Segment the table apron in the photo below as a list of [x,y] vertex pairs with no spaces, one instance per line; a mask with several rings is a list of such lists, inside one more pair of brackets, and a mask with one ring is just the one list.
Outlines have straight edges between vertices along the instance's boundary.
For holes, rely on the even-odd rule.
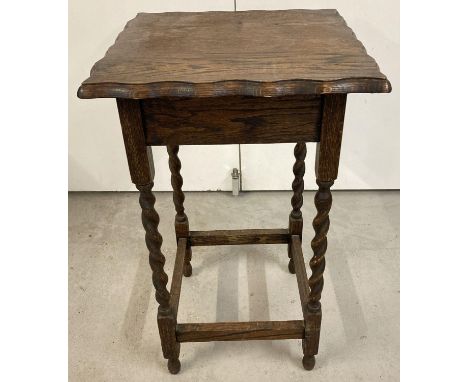
[[313,95],[297,95],[271,98],[238,96],[202,98],[165,98],[145,99],[140,101],[146,144],[154,146],[163,145],[186,145],[284,143],[301,141],[316,142],[320,141],[320,131],[323,100],[321,96]]

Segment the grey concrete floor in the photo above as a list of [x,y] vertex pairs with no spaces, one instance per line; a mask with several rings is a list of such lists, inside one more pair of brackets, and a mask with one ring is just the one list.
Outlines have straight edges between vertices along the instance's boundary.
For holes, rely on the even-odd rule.
[[[156,306],[136,193],[70,193],[69,198],[69,377],[71,381],[233,381],[399,381],[399,191],[334,191],[324,291],[322,297],[323,316],[320,349],[314,371],[304,371],[302,364],[301,340],[189,343],[181,344],[181,372],[176,376],[170,375],[162,356],[156,321]],[[287,270],[288,257],[285,245],[196,247],[193,251],[193,276],[183,279],[178,322],[198,322],[302,319],[296,279]],[[186,209],[192,229],[287,228],[291,192],[249,192],[236,198],[227,193],[186,193]],[[173,224],[174,213],[171,193],[157,193],[157,208],[161,217],[160,230],[164,238],[163,251],[167,256],[166,270],[171,278],[176,246]],[[313,234],[311,223],[314,216],[313,192],[305,192],[303,209],[304,223],[303,251],[306,262],[311,258],[310,240]]]

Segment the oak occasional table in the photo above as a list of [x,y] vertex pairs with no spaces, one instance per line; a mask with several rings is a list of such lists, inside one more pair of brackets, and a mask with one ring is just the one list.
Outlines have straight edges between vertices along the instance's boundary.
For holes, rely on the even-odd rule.
[[[140,193],[139,199],[153,281],[159,306],[157,318],[163,354],[172,374],[180,371],[179,351],[182,342],[290,339],[303,339],[303,367],[308,370],[313,369],[318,350],[321,322],[321,297],[332,198],[330,188],[337,177],[347,93],[383,93],[392,91],[390,83],[336,10],[289,10],[285,11],[267,11],[139,14],[127,24],[105,56],[93,66],[90,76],[77,91],[80,98],[116,98],[131,178]],[[292,189],[293,193],[288,228],[268,229],[190,231],[188,218],[184,211],[179,145],[234,144],[267,144],[295,142]],[[200,246],[286,243],[289,260],[288,270],[296,275],[303,315],[301,320],[281,321],[194,323],[178,323],[177,316],[182,278],[191,276],[192,247]],[[162,238],[158,230],[159,217],[154,207],[155,198],[152,192],[154,173],[151,146],[167,146],[173,191],[177,248],[171,286],[167,289],[168,277],[164,269],[165,258],[161,250]],[[316,216],[312,223],[316,234],[312,242],[311,277],[307,277],[301,244],[303,224],[301,209],[303,202],[306,142],[317,142],[315,172],[318,189],[315,196]]]

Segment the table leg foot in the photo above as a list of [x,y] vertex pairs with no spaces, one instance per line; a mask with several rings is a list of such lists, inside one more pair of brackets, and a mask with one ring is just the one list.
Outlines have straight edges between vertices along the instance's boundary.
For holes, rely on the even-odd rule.
[[290,259],[288,265],[289,272],[292,274],[295,274],[295,268],[294,263],[292,259]]
[[176,358],[177,359],[169,359],[168,362],[167,367],[168,365],[168,370],[169,370],[171,374],[176,374],[180,372],[181,366],[180,360]]
[[305,370],[311,370],[314,368],[315,364],[315,357],[314,355],[308,356],[305,355],[302,360],[302,363]]
[[183,273],[185,277],[190,277],[192,274],[192,267],[190,263],[186,263],[185,262],[184,267]]

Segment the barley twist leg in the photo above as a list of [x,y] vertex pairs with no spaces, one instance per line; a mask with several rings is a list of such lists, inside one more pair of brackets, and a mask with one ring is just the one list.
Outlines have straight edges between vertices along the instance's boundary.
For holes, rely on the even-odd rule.
[[[291,202],[292,210],[289,217],[289,233],[292,235],[298,235],[302,238],[303,219],[301,209],[303,202],[304,181],[303,179],[305,172],[305,159],[307,151],[306,142],[298,142],[295,147],[294,154],[296,160],[293,167],[293,172],[295,177],[292,183],[293,197],[292,195]],[[295,269],[291,251],[291,242],[288,245],[288,254],[289,260],[288,268],[291,274],[295,274]]]
[[[169,165],[171,173],[171,183],[173,190],[173,200],[176,211],[175,224],[176,236],[177,240],[181,237],[189,237],[189,223],[187,215],[185,213],[184,204],[185,196],[182,190],[183,183],[183,179],[180,173],[181,167],[181,162],[178,156],[179,148],[178,144],[171,146],[167,146],[167,151],[169,155]],[[184,262],[184,276],[188,277],[191,276],[192,272],[191,260],[192,254],[191,246],[187,244]]]
[[314,202],[317,210],[317,214],[313,221],[313,226],[315,235],[311,243],[313,252],[313,256],[309,263],[313,273],[309,279],[310,293],[308,301],[304,312],[306,319],[305,337],[302,342],[304,355],[303,360],[303,367],[307,370],[312,370],[315,365],[315,355],[318,351],[322,314],[320,301],[324,283],[323,279],[323,275],[325,268],[325,255],[327,248],[327,235],[330,223],[329,217],[329,213],[332,203],[332,196],[330,191],[333,181],[324,181],[316,180],[319,188],[315,196]]
[[147,247],[149,251],[149,261],[152,272],[152,279],[156,292],[156,299],[159,304],[158,313],[158,324],[161,340],[161,344],[164,356],[168,361],[168,368],[171,373],[175,374],[179,372],[180,368],[179,353],[180,355],[180,344],[176,341],[175,334],[176,321],[169,304],[170,296],[166,286],[168,281],[168,277],[164,270],[165,258],[161,251],[162,237],[158,230],[159,220],[159,216],[154,207],[155,203],[155,197],[152,191],[153,183],[145,185],[137,185],[140,195],[139,202],[142,209],[142,221],[145,231],[145,239]]

